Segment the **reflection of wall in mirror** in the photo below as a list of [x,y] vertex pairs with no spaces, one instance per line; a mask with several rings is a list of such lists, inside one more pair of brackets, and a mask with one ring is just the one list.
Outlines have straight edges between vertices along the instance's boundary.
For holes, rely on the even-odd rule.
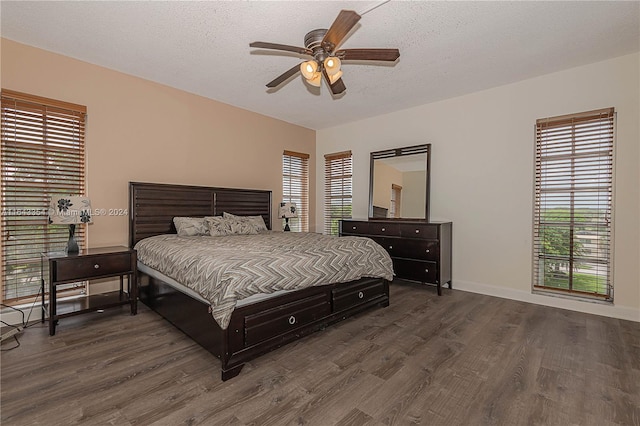
[[402,192],[401,206],[402,204],[402,217],[407,218],[424,218],[425,214],[426,179],[426,171],[403,172],[402,180],[404,181]]
[[392,184],[403,186],[403,173],[396,169],[377,160],[375,164],[374,183],[373,206],[380,207],[389,210],[390,208]]

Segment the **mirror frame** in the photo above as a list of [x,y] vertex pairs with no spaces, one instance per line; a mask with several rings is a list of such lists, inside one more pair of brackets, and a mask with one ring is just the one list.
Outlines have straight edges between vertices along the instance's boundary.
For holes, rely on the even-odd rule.
[[397,148],[373,152],[370,153],[370,174],[369,197],[369,219],[377,220],[380,218],[374,218],[373,215],[374,165],[376,159],[380,159],[426,153],[426,183],[425,206],[425,214],[424,219],[412,218],[388,218],[383,220],[421,220],[430,221],[430,169],[431,143],[407,147]]

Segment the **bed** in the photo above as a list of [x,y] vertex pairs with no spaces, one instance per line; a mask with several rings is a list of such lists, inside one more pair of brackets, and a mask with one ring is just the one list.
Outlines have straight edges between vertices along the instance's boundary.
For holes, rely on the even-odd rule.
[[[341,283],[331,282],[295,290],[279,291],[268,296],[260,295],[239,301],[228,317],[223,320],[214,318],[215,308],[208,300],[181,287],[180,283],[140,263],[138,270],[140,300],[221,360],[221,380],[227,380],[239,374],[245,363],[265,353],[352,316],[375,308],[389,306],[389,281],[382,277],[365,277]],[[141,241],[145,244],[154,238],[171,240],[176,232],[173,217],[196,217],[219,216],[224,212],[242,216],[262,216],[267,227],[271,229],[271,191],[130,182],[130,247],[134,247]]]

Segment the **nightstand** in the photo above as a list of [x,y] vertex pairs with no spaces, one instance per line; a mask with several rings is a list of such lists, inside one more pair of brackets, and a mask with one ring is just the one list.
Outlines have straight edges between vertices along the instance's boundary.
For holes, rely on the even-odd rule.
[[[48,308],[49,316],[49,334],[54,335],[57,322],[61,318],[123,305],[130,304],[131,308],[131,315],[137,315],[137,258],[136,251],[126,247],[119,246],[113,247],[93,248],[82,250],[77,254],[68,254],[63,251],[42,253],[41,262],[42,294],[44,294],[46,277],[45,271],[48,265],[48,279],[49,301],[47,305],[43,296],[43,311]],[[117,277],[120,276],[120,290],[64,300],[57,300],[57,286],[63,284],[101,278]],[[124,288],[124,279],[127,275],[127,292]]]

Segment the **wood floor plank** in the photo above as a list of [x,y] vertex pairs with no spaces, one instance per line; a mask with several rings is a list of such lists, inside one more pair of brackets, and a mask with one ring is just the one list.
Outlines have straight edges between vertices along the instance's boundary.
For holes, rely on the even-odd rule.
[[[360,315],[249,362],[239,376],[227,382],[220,381],[220,362],[142,304],[137,316],[130,316],[126,307],[61,320],[55,337],[48,336],[48,327],[37,323],[20,334],[20,348],[2,352],[0,368],[0,423],[10,425],[219,425],[439,425],[547,425],[640,426],[640,324],[448,289],[439,298],[433,288],[406,283],[391,286],[391,306]],[[1,347],[11,347],[11,340]]]

